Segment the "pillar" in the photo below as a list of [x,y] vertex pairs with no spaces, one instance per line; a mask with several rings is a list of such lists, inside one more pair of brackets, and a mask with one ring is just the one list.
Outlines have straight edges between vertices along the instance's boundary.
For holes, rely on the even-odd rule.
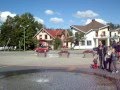
[[111,39],[107,38],[107,46],[110,46],[110,40]]
[[97,48],[98,46],[98,37],[95,41],[96,45]]

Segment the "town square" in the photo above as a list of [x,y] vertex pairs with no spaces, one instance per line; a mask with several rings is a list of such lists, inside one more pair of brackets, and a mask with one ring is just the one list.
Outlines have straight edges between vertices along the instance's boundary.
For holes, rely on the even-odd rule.
[[119,1],[107,1],[81,0],[83,1],[75,0],[50,0],[52,1],[45,0],[27,1],[29,0],[21,1],[13,0],[9,1],[5,0],[1,0],[0,11],[0,90],[120,90],[120,19],[118,10],[119,6]]

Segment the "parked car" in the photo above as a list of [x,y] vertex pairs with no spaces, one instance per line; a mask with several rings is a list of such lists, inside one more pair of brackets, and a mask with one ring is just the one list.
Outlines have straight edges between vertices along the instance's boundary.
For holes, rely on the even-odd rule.
[[43,47],[39,47],[35,48],[35,51],[39,53],[46,52],[50,51],[48,50],[50,49],[46,46],[41,46]]
[[10,47],[6,46],[4,47],[0,47],[0,51],[4,51],[11,50],[16,50],[16,46],[8,46]]

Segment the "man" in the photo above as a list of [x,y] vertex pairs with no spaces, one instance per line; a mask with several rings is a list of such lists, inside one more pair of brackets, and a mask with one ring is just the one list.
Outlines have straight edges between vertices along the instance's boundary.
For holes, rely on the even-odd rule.
[[117,52],[119,63],[120,61],[120,42],[118,42],[116,48],[116,54]]
[[99,41],[99,45],[98,48],[97,53],[99,56],[100,67],[101,69],[105,69],[105,59],[106,51],[106,47],[101,43],[103,42]]
[[117,49],[117,44],[115,40],[114,40],[112,44],[112,49],[113,47],[116,51]]

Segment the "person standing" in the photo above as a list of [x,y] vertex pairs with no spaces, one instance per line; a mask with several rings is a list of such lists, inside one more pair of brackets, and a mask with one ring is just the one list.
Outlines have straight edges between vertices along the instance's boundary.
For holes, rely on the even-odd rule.
[[[109,45],[106,52],[105,61],[105,65],[106,63],[105,68],[106,70],[111,71],[111,59],[112,47],[110,46]],[[107,69],[108,64],[109,66]]]
[[118,73],[119,72],[117,68],[117,62],[118,58],[116,57],[118,57],[116,53],[114,48],[113,47],[111,56],[112,64],[111,62],[112,66],[112,70],[113,68],[112,73]]
[[115,40],[114,40],[112,44],[112,48],[116,49],[114,50],[117,51],[117,44]]
[[116,51],[118,56],[119,63],[120,61],[120,42],[118,42],[116,47]]
[[106,67],[105,64],[105,59],[106,51],[106,47],[101,43],[103,42],[99,41],[99,45],[98,48],[97,53],[99,56],[99,58],[100,68],[103,69]]

